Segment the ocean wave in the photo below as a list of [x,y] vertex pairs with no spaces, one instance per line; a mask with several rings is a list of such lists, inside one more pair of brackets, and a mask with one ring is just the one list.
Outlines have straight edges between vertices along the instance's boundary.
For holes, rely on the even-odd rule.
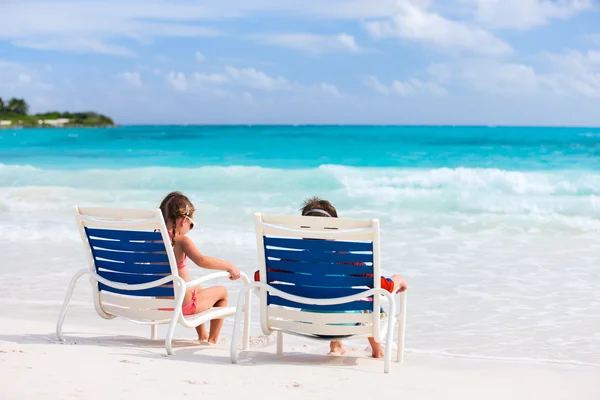
[[600,173],[589,171],[563,171],[531,172],[513,171],[490,168],[446,168],[424,169],[350,167],[331,165],[323,165],[317,168],[301,169],[283,169],[246,166],[232,166],[226,167],[210,166],[195,168],[152,167],[121,169],[60,170],[39,168],[28,165],[0,165],[0,186],[10,187],[33,186],[61,186],[77,188],[112,189],[163,189],[175,186],[190,189],[241,191],[249,189],[282,190],[288,188],[336,189],[342,187],[351,187],[434,190],[447,189],[466,191],[484,190],[489,192],[522,195],[538,194],[543,195],[600,195]]
[[193,201],[215,211],[242,212],[248,213],[252,210],[296,213],[303,198],[315,195],[330,199],[339,208],[349,213],[369,212],[378,215],[393,215],[407,212],[518,215],[600,218],[600,173],[589,171],[565,171],[527,172],[492,169],[446,168],[426,169],[362,168],[326,165],[317,168],[288,170],[256,167],[202,167],[193,169],[157,167],[116,170],[64,170],[42,169],[29,166],[14,166],[0,165],[0,187],[4,187],[0,196],[0,214],[29,213],[38,211],[69,212],[76,203],[101,206],[148,207],[154,208],[166,193],[173,190],[181,190],[190,196]]

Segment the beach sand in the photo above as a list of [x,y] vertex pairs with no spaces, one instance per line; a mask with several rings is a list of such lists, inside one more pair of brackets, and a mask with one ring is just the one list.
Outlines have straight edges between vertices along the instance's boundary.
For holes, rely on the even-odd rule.
[[[52,319],[27,320],[12,316],[0,318],[0,368],[2,375],[0,398],[4,400],[81,398],[86,399],[149,399],[217,396],[230,398],[303,399],[353,399],[385,396],[409,400],[446,399],[556,400],[561,399],[600,400],[600,368],[592,366],[472,359],[418,354],[409,350],[404,365],[393,363],[391,374],[384,374],[382,361],[369,358],[364,345],[351,345],[348,356],[328,356],[326,343],[285,336],[284,356],[275,355],[275,334],[266,339],[253,329],[253,345],[250,351],[241,353],[239,365],[231,364],[229,354],[231,319],[227,320],[220,343],[214,347],[193,342],[194,330],[178,330],[175,355],[166,357],[163,341],[150,341],[148,327],[135,325],[122,320],[105,321],[98,318],[81,318],[80,314],[91,310],[75,310],[67,319],[65,326],[66,343],[60,344],[56,339]],[[158,333],[164,338],[165,327],[161,326]]]

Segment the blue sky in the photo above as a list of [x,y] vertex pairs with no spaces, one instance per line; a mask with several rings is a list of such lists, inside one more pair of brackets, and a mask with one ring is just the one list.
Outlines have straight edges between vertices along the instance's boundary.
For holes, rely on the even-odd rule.
[[52,1],[0,0],[0,97],[26,97],[34,112],[54,110],[94,110],[110,115],[120,124],[216,123],[465,124],[520,125],[600,125],[600,4],[592,0],[210,0],[201,1],[79,0]]

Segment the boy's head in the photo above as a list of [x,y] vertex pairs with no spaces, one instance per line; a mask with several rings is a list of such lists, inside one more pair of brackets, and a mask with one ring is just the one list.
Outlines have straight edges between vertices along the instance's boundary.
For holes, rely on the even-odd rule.
[[305,200],[301,209],[303,216],[329,217],[338,218],[337,211],[333,205],[329,201],[321,199],[318,197],[312,197]]

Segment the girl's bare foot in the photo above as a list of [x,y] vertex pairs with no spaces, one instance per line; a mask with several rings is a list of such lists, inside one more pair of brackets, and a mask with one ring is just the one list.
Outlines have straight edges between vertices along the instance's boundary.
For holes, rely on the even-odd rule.
[[344,344],[340,341],[334,341],[330,342],[330,354],[339,355],[345,355],[347,351],[346,350],[343,345]]
[[202,324],[195,328],[197,329],[196,330],[198,335],[198,340],[202,342],[204,342],[208,341],[209,337],[209,335],[206,328],[204,324]]

